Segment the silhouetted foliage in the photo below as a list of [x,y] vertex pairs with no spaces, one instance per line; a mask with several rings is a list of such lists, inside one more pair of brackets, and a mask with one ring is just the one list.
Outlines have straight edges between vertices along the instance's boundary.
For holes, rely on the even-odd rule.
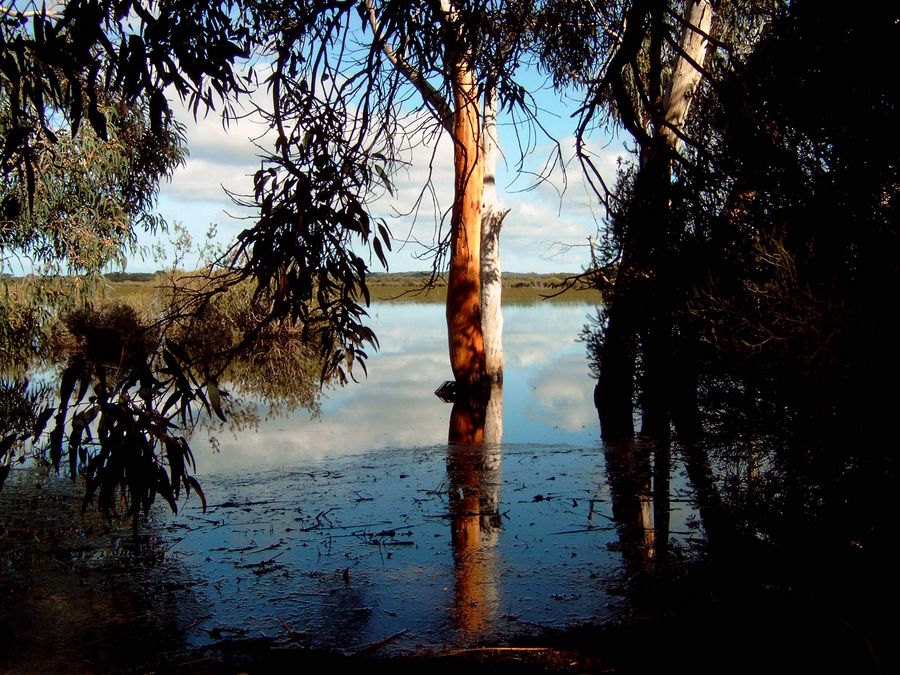
[[[696,112],[685,130],[691,141],[673,175],[668,220],[672,228],[665,290],[675,348],[663,371],[674,385],[669,390],[672,409],[693,394],[720,473],[725,503],[752,513],[753,527],[771,537],[798,538],[800,529],[814,537],[826,530],[837,541],[863,547],[879,547],[890,530],[884,502],[896,474],[889,428],[894,398],[877,393],[899,374],[894,332],[885,303],[900,279],[896,258],[900,144],[891,132],[897,114],[898,96],[883,66],[898,36],[898,16],[895,8],[879,8],[863,14],[835,14],[812,2],[794,2],[762,32],[753,48],[711,63],[708,83],[698,91]],[[864,54],[872,65],[846,79],[848,59]],[[633,198],[634,180],[625,174],[619,194],[626,204]],[[635,386],[640,397],[644,364],[638,354]],[[590,347],[599,350],[603,333],[592,333]]]
[[[147,513],[158,494],[175,510],[181,489],[204,496],[197,481],[189,474],[194,460],[184,432],[192,425],[198,404],[208,412],[222,415],[220,396],[215,381],[205,381],[206,395],[188,367],[188,358],[181,345],[167,339],[157,351],[153,336],[140,322],[132,308],[116,304],[100,312],[89,309],[73,312],[65,321],[81,347],[70,356],[60,376],[60,398],[52,414],[54,423],[49,435],[49,462],[58,471],[65,456],[73,481],[81,468],[86,478],[85,505],[97,499],[97,508],[107,517],[120,515],[133,518],[136,527],[140,512]],[[120,502],[125,508],[124,514],[117,513]],[[34,436],[39,437],[43,429],[37,428]]]
[[10,470],[10,466],[16,454],[34,434],[36,424],[43,413],[46,421],[47,413],[40,412],[46,409],[52,397],[51,387],[45,383],[32,384],[26,377],[0,378],[0,420],[3,424],[3,430],[0,434],[0,490]]

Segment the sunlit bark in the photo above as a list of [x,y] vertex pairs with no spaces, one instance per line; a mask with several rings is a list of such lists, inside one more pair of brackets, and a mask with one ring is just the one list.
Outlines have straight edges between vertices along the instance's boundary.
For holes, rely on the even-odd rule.
[[[451,233],[446,314],[451,367],[461,396],[484,395],[488,380],[482,319],[481,253],[482,211],[486,149],[481,116],[479,87],[474,74],[471,51],[454,25],[459,18],[458,10],[452,0],[440,0],[440,7],[446,21],[446,30],[443,35],[448,77],[452,94],[452,105],[445,101],[438,90],[397,50],[387,43],[372,3],[368,0],[362,5],[376,40],[391,63],[420,93],[426,106],[450,134],[454,145],[454,200],[451,215]],[[499,341],[499,270],[498,243],[501,215],[492,229],[495,233],[489,267],[497,270],[496,284],[489,287],[490,329]],[[502,351],[495,370],[502,378]]]
[[690,106],[691,100],[701,80],[702,74],[696,67],[702,68],[705,60],[708,41],[705,36],[710,33],[713,10],[709,0],[691,0],[687,5],[684,18],[687,24],[684,29],[680,46],[682,53],[677,59],[664,105],[664,125],[659,129],[659,133],[674,152],[679,142],[678,135],[684,125]]
[[487,381],[482,324],[480,282],[481,219],[483,190],[484,156],[481,146],[480,108],[478,87],[466,58],[460,58],[453,66],[451,75],[453,86],[455,110],[454,121],[454,155],[455,189],[451,221],[450,266],[448,281],[446,316],[447,320],[451,368],[462,391],[481,390]]
[[503,388],[502,383],[495,382],[491,384],[490,396],[486,407],[483,439],[485,443],[492,444],[501,444],[503,436]]

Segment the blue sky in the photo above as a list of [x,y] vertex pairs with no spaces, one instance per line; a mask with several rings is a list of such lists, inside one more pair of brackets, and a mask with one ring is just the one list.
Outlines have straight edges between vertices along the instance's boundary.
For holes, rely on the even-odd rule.
[[[570,116],[576,107],[535,81],[531,90],[540,109],[540,121],[559,142],[568,165],[565,175],[557,166],[547,180],[535,186],[534,175],[515,171],[520,156],[515,127],[505,115],[500,118],[500,146],[505,157],[499,161],[497,188],[503,207],[510,209],[501,237],[502,269],[517,272],[578,272],[588,264],[587,237],[596,233],[603,210],[584,181],[573,148],[574,121]],[[248,118],[224,130],[218,117],[213,114],[196,122],[183,110],[179,118],[187,125],[188,160],[160,190],[159,210],[169,223],[179,221],[199,244],[212,222],[217,225],[217,242],[224,246],[247,225],[252,212],[242,212],[232,204],[222,186],[242,195],[251,192],[253,172],[259,167],[258,150],[249,139],[259,137],[266,129]],[[441,211],[450,207],[452,195],[452,144],[443,133],[436,148],[418,146],[405,158],[411,165],[394,176],[394,198],[386,194],[372,207],[385,218],[396,240],[389,256],[390,271],[430,270],[427,245],[433,241],[438,213],[427,199],[415,219],[393,215],[408,211],[425,182],[432,153],[436,156],[432,174]],[[617,158],[626,154],[620,141],[600,132],[593,141],[592,150],[608,181],[613,179]],[[521,138],[523,144],[532,146],[524,162],[527,172],[538,172],[553,152],[553,143],[547,138]],[[128,271],[152,271],[163,266],[151,258],[132,257],[128,264]],[[158,241],[141,240],[143,244],[165,244],[165,235]],[[196,263],[195,255],[184,261],[187,268]],[[371,269],[381,271],[376,260]]]

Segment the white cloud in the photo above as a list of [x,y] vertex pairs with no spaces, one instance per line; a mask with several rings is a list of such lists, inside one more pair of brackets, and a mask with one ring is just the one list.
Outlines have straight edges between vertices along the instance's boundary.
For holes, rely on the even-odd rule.
[[183,204],[194,202],[215,202],[226,208],[231,207],[231,201],[225,193],[223,187],[236,194],[246,194],[252,191],[252,165],[233,163],[211,158],[207,159],[197,159],[192,159],[174,175],[171,183],[164,188],[164,194],[168,199]]
[[596,411],[593,407],[590,397],[585,394],[592,389],[592,383],[583,355],[568,354],[550,363],[545,363],[530,381],[532,388],[539,418],[553,424],[567,431],[576,431],[596,423]]
[[[501,238],[501,257],[504,270],[527,272],[580,271],[588,262],[586,238],[596,232],[603,211],[576,158],[574,137],[564,137],[559,143],[560,158],[544,181],[535,182],[533,174],[540,173],[556,149],[549,142],[534,148],[522,164],[523,172],[516,172],[516,146],[507,129],[504,133],[506,163],[498,167],[498,193],[502,204],[510,209]],[[183,107],[176,115],[186,126],[190,154],[186,163],[161,190],[161,211],[170,220],[181,220],[196,239],[202,236],[210,222],[218,222],[223,235],[234,236],[247,222],[229,218],[228,214],[247,216],[234,206],[222,187],[241,195],[252,192],[252,174],[259,168],[259,150],[250,139],[259,138],[266,127],[254,116],[241,117],[224,130],[218,115],[213,113],[196,121]],[[444,235],[450,219],[441,220],[452,204],[453,190],[452,143],[445,132],[436,133],[428,117],[418,112],[405,120],[412,133],[404,142],[400,159],[403,164],[391,177],[393,196],[386,193],[372,205],[374,213],[384,217],[394,237],[394,251],[388,255],[391,271],[421,270],[429,267],[428,251],[438,237]],[[610,186],[614,183],[617,158],[626,153],[621,144],[589,145],[595,165]],[[421,199],[415,220],[411,214],[417,201]],[[266,144],[268,136],[257,142]]]

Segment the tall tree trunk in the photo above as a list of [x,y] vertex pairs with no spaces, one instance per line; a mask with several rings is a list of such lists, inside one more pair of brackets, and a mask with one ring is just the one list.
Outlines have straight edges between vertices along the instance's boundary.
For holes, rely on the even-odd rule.
[[678,56],[664,103],[664,114],[665,124],[659,129],[659,133],[674,152],[679,142],[678,133],[682,130],[689,109],[691,100],[703,75],[696,67],[703,68],[708,41],[706,37],[710,33],[713,11],[710,0],[689,0],[685,9],[685,25],[682,36],[680,47],[683,54]]
[[[685,390],[673,384],[673,275],[678,272],[669,207],[672,158],[676,152],[691,100],[702,75],[696,68],[703,66],[713,9],[708,0],[690,0],[685,7],[686,26],[680,44],[682,52],[676,59],[668,91],[661,97],[661,106],[651,113],[654,135],[642,149],[641,165],[635,180],[633,196],[626,219],[622,258],[609,304],[603,345],[600,356],[600,376],[595,394],[604,439],[618,439],[633,435],[632,402],[636,358],[639,345],[643,369],[641,400],[643,415],[642,434],[659,437],[669,433],[673,392]],[[661,65],[651,57],[650,84],[661,83]],[[675,376],[689,378],[690,374],[681,369]],[[684,411],[680,418],[688,419],[692,416]]]
[[455,61],[451,73],[455,106],[454,117],[454,155],[455,189],[451,220],[450,265],[446,309],[451,367],[460,392],[483,391],[487,382],[482,325],[480,282],[481,217],[483,188],[484,156],[481,145],[480,110],[478,87],[469,64],[464,57]]
[[[680,142],[679,134],[683,129],[692,98],[703,75],[697,68],[703,68],[713,12],[710,0],[690,0],[685,7],[685,22],[680,45],[683,53],[677,57],[670,82],[663,101],[663,121],[655,123],[658,142],[654,146],[656,167],[649,167],[652,182],[659,181],[659,186],[654,192],[657,202],[652,212],[658,215],[664,227],[652,227],[658,238],[652,242],[650,255],[655,274],[651,281],[651,311],[643,339],[644,387],[643,423],[642,433],[659,438],[668,434],[673,413],[686,435],[697,433],[689,421],[698,417],[689,409],[691,399],[696,407],[695,369],[690,362],[691,350],[681,349],[678,357],[684,360],[675,364],[676,352],[673,331],[673,313],[677,300],[672,293],[679,286],[675,277],[683,272],[674,247],[679,234],[668,210],[672,171],[672,159],[678,151]],[[694,387],[693,397],[688,389]]]
[[496,167],[498,150],[497,131],[497,93],[495,85],[488,85],[485,93],[483,133],[484,159],[484,179],[483,208],[481,220],[481,305],[486,367],[487,375],[493,383],[503,382],[503,363],[501,293],[500,233],[504,219],[509,211],[501,208],[496,189]]

